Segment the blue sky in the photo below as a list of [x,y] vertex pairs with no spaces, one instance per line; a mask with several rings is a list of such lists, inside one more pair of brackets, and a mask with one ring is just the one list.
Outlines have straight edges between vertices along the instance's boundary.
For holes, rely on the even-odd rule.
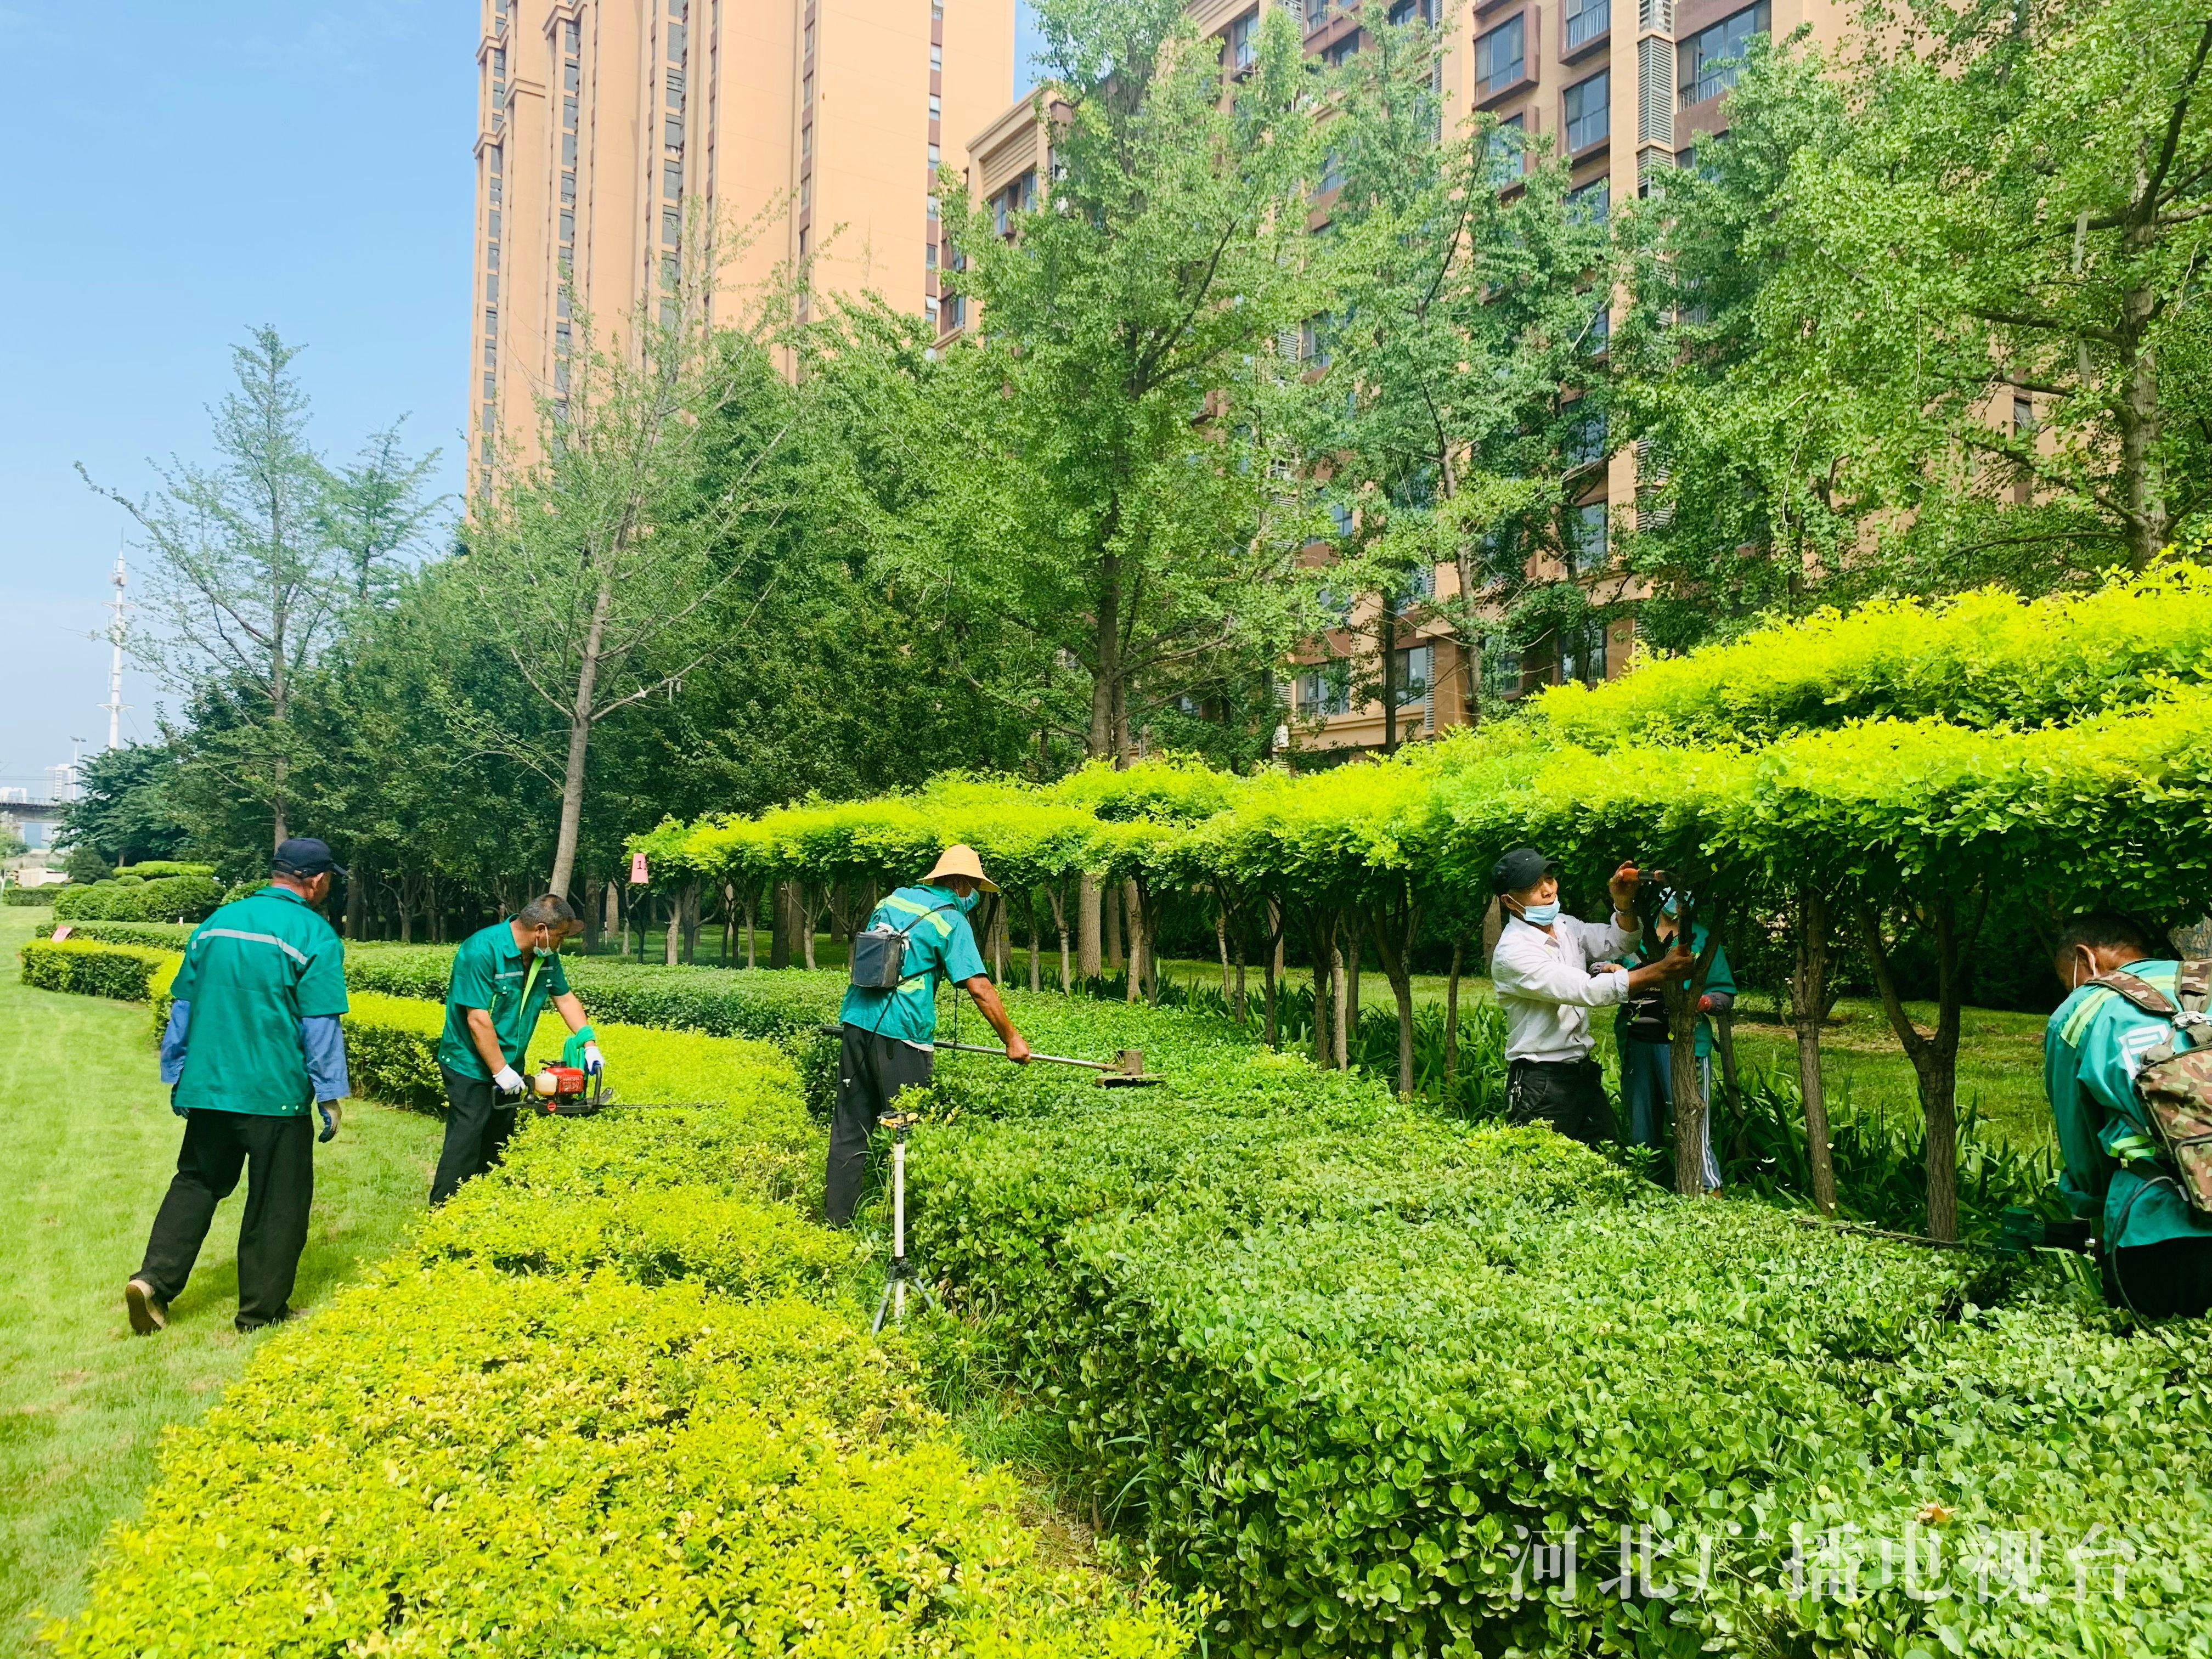
[[[198,8],[123,0],[98,9],[37,0],[0,0],[0,614],[7,647],[0,678],[0,785],[37,785],[77,736],[104,742],[107,647],[83,636],[99,629],[124,515],[85,489],[73,464],[134,495],[153,485],[149,458],[204,456],[208,406],[226,389],[231,344],[264,321],[307,349],[295,367],[315,402],[315,441],[342,459],[369,432],[403,414],[415,447],[443,448],[442,488],[458,484],[467,387],[477,7],[468,0],[236,1]],[[174,697],[135,668],[126,672],[125,735],[151,736],[157,706]],[[1022,6],[1017,82],[1025,87],[1033,37]]]

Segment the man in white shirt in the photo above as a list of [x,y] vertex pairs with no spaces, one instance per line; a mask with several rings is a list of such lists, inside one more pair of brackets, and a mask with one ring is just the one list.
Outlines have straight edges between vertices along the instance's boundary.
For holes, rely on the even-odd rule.
[[1562,1133],[1589,1144],[1606,1116],[1601,1069],[1591,1057],[1589,1009],[1611,1006],[1689,972],[1695,959],[1680,939],[1662,957],[1630,971],[1617,961],[1638,943],[1642,929],[1633,908],[1640,877],[1634,864],[1621,865],[1608,884],[1615,913],[1609,925],[1589,923],[1560,914],[1556,866],[1532,848],[1506,854],[1493,868],[1492,884],[1506,918],[1491,964],[1494,988],[1507,1024],[1507,1115],[1515,1124],[1544,1121]]

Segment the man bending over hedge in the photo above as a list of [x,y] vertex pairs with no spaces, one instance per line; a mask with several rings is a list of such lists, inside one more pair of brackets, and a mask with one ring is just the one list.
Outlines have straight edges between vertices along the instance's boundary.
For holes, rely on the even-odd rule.
[[431,1205],[441,1205],[465,1182],[498,1162],[514,1125],[526,1082],[519,1068],[527,1063],[526,1049],[549,999],[573,1033],[586,1039],[583,1068],[593,1076],[604,1070],[604,1061],[580,1000],[570,988],[557,952],[565,938],[581,930],[581,921],[565,898],[549,893],[531,900],[516,915],[479,930],[464,941],[456,952],[447,996],[445,1025],[435,1053],[449,1102],[445,1137],[430,1194]]
[[[2070,920],[2059,933],[2054,966],[2069,994],[2047,1022],[2045,1079],[2064,1165],[2059,1188],[2076,1216],[2095,1224],[2107,1299],[2147,1317],[2201,1316],[2212,1308],[2212,1224],[2191,1203],[2180,1174],[2150,1123],[2136,1082],[2149,1055],[2176,1037],[2172,1016],[2185,991],[2171,945],[2131,919],[2103,908]],[[2200,1044],[2205,1027],[2190,1026]]]
[[945,849],[921,884],[898,889],[872,912],[868,930],[899,933],[904,939],[896,988],[848,987],[840,1008],[842,1044],[826,1179],[825,1218],[830,1226],[848,1226],[859,1200],[866,1171],[869,1135],[900,1091],[928,1084],[933,1072],[937,982],[945,979],[965,990],[1004,1042],[1008,1059],[1026,1064],[1031,1050],[1012,1024],[987,972],[968,919],[980,890],[995,892],[972,848],[957,844]]
[[1592,1058],[1588,1009],[1617,1004],[1691,971],[1695,959],[1680,939],[1662,956],[1628,971],[1613,960],[1638,945],[1642,930],[1633,909],[1640,878],[1633,864],[1623,864],[1610,879],[1614,913],[1612,925],[1593,924],[1561,914],[1556,865],[1532,848],[1506,854],[1493,868],[1493,889],[1506,918],[1492,958],[1492,982],[1507,1024],[1507,1099],[1509,1120],[1518,1124],[1540,1121],[1586,1145],[1594,1139],[1606,1115],[1601,1067]]
[[325,842],[294,837],[278,846],[270,882],[250,896],[217,908],[191,934],[171,988],[173,1000],[161,1048],[161,1077],[172,1085],[172,1109],[187,1120],[175,1175],[154,1224],[141,1269],[126,1283],[125,1304],[133,1331],[146,1335],[166,1328],[168,1305],[183,1290],[220,1201],[234,1190],[243,1168],[251,1173],[238,1243],[239,1305],[234,1325],[243,1333],[295,1316],[288,1302],[306,1238],[313,1186],[313,1120],[319,1117],[322,1143],[335,1138],[349,1085],[339,1017],[348,1010],[341,939],[315,909],[326,897],[336,865]]

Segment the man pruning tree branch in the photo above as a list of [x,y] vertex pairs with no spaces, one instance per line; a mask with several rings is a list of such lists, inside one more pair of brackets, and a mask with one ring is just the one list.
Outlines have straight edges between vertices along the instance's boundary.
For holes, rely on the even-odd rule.
[[520,1069],[540,1016],[550,1000],[575,1037],[582,1039],[583,1070],[594,1076],[604,1070],[604,1060],[581,1004],[570,988],[558,955],[561,943],[583,926],[567,900],[549,892],[532,900],[513,918],[481,929],[462,943],[455,957],[447,998],[445,1026],[435,1053],[449,1100],[445,1138],[429,1199],[441,1205],[463,1183],[497,1163],[514,1128],[525,1082]]
[[900,888],[875,908],[867,931],[902,935],[900,976],[895,988],[848,987],[841,1006],[841,1054],[825,1187],[825,1218],[831,1226],[848,1226],[861,1194],[870,1133],[901,1091],[928,1084],[933,1067],[937,982],[946,980],[965,989],[1016,1063],[1027,1063],[1030,1048],[1014,1026],[983,963],[968,918],[980,890],[996,892],[971,847],[957,844],[946,848],[920,884]]
[[1615,960],[1638,945],[1642,932],[1634,908],[1641,876],[1633,863],[1620,866],[1608,884],[1614,910],[1611,925],[1589,923],[1561,913],[1556,865],[1532,848],[1521,848],[1505,854],[1493,868],[1492,886],[1506,918],[1492,958],[1492,982],[1507,1024],[1507,1096],[1509,1120],[1518,1124],[1540,1121],[1585,1145],[1594,1139],[1607,1112],[1601,1067],[1593,1058],[1588,1010],[1613,1005],[1692,971],[1696,958],[1680,938],[1663,956],[1626,970]]

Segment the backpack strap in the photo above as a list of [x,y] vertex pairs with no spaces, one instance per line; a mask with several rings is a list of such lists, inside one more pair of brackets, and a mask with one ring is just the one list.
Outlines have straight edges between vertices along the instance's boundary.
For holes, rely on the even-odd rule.
[[2176,985],[2179,1000],[2183,1011],[2202,1014],[2208,1012],[2208,1004],[2212,1004],[2212,957],[2184,960],[2179,964]]
[[[2123,970],[2117,969],[2097,976],[2087,982],[2110,989],[2142,1012],[2160,1018],[2170,1018],[2179,1011],[2172,1000],[2146,981]],[[2212,968],[2212,963],[2185,965]]]

